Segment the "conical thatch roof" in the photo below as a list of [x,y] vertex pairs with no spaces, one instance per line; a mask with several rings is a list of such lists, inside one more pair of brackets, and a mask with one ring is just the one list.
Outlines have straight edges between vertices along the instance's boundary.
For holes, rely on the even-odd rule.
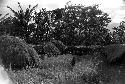
[[44,46],[43,49],[44,47],[44,51],[46,54],[53,55],[59,55],[60,54],[60,50],[51,42],[47,42]]
[[53,40],[51,41],[61,52],[62,55],[63,53],[63,52],[66,48],[66,47],[61,41],[57,40]]
[[12,69],[13,68],[16,69],[16,68],[19,69],[23,68],[27,66],[34,65],[35,63],[37,64],[38,59],[38,55],[34,49],[23,40],[13,36],[9,36],[8,35],[4,36],[0,36],[0,58],[2,61],[3,65],[7,68],[9,68],[10,64]]
[[125,52],[125,45],[123,44],[114,44],[110,45],[104,47],[104,52],[105,52],[107,56],[107,60],[110,62],[111,62],[117,59],[122,57]]
[[44,49],[43,50],[44,45],[34,45],[33,47],[37,52],[40,56],[41,55],[45,54]]

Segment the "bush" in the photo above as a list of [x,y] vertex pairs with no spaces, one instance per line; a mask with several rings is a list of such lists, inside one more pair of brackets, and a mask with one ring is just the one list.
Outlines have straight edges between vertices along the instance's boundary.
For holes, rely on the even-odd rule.
[[30,46],[28,44],[27,45],[25,41],[16,37],[12,36],[4,35],[6,36],[1,36],[0,39],[0,57],[2,61],[2,65],[3,64],[5,68],[10,68],[10,65],[12,69],[18,69],[16,70],[24,68],[27,66],[33,66],[37,65],[39,61],[37,60],[39,59],[38,55],[34,49]]
[[69,54],[78,55],[80,56],[85,55],[92,54],[93,53],[93,49],[88,47],[82,46],[69,46],[64,50],[64,54],[71,53]]
[[49,56],[47,57],[56,56],[60,54],[60,50],[51,42],[47,42],[43,48],[44,48],[44,52]]

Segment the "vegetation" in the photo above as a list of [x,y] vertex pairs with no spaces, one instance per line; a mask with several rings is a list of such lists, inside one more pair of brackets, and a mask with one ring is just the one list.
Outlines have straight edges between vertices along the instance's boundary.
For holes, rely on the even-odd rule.
[[119,23],[121,24],[117,27],[114,27],[113,30],[114,30],[112,34],[112,35],[114,39],[115,43],[119,44],[123,44],[125,41],[124,40],[125,36],[124,33],[125,35],[124,29],[125,31],[125,25],[124,24],[125,22],[123,21]]
[[31,34],[35,29],[35,25],[32,23],[30,23],[32,19],[33,15],[32,17],[33,12],[38,5],[35,6],[31,8],[31,5],[29,5],[29,9],[28,7],[25,12],[23,10],[19,2],[18,3],[20,10],[16,12],[17,11],[14,11],[11,7],[7,6],[7,8],[8,8],[14,13],[14,17],[12,17],[10,25],[11,24],[12,25],[11,29],[8,30],[10,30],[9,33],[10,35],[15,36],[21,37],[21,38],[26,40],[27,43],[29,43],[30,39],[29,37]]
[[27,45],[27,43],[25,43],[25,41],[17,37],[10,36],[6,35],[7,36],[1,36],[0,39],[0,54],[1,52],[0,56],[0,60],[1,59],[4,66],[4,67],[8,68],[11,67],[12,69],[19,70],[23,68],[26,68],[26,66],[33,66],[37,64],[39,59],[38,55],[35,50]]
[[[64,8],[60,8],[49,11],[43,8],[37,13],[35,9],[38,5],[31,8],[31,4],[25,11],[22,8],[20,3],[18,3],[19,11],[14,11],[11,7],[7,6],[14,14],[14,16],[4,17],[0,20],[0,62],[7,70],[9,76],[13,81],[14,83],[25,84],[29,84],[33,83],[38,84],[106,84],[110,81],[113,76],[109,75],[114,71],[110,71],[108,66],[107,65],[111,63],[121,63],[121,61],[125,61],[123,57],[125,52],[124,39],[125,34],[124,21],[122,21],[118,27],[114,27],[112,33],[106,26],[112,21],[108,14],[99,9],[99,5],[95,5],[86,7],[81,5],[72,5],[66,4]],[[115,60],[119,58],[119,60]],[[117,64],[113,64],[113,66],[115,65]]]
[[[42,84],[40,83],[46,84],[50,84],[50,83],[54,84],[58,84],[62,83],[67,84],[77,84],[75,83],[86,84],[84,83],[91,84],[96,83],[98,84],[99,81],[102,81],[102,79],[96,79],[100,77],[96,75],[99,75],[97,71],[99,70],[98,66],[94,66],[100,61],[97,62],[97,59],[96,62],[93,60],[89,60],[88,62],[85,58],[83,61],[76,64],[75,67],[72,67],[70,64],[71,58],[72,60],[72,55],[68,55],[66,56],[60,56],[56,58],[54,57],[49,58],[43,61],[43,62],[40,68],[29,68],[25,70],[17,71],[16,72],[14,71],[9,70],[8,72],[11,78],[12,78],[15,83],[17,82],[21,84],[23,83],[26,84],[33,83]],[[102,76],[101,74],[100,76]]]
[[10,18],[12,19],[6,19],[11,21],[6,24],[10,24],[12,26],[8,29],[6,29],[6,33],[7,33],[13,36],[17,36],[21,38],[25,39],[26,42],[32,44],[40,44],[40,43],[45,41],[49,41],[53,38],[60,41],[65,45],[67,46],[86,45],[86,46],[91,45],[106,45],[108,39],[108,44],[111,43],[111,39],[109,34],[109,30],[106,28],[108,24],[111,20],[111,18],[109,18],[108,14],[98,9],[98,5],[91,6],[87,7],[80,5],[66,5],[65,8],[56,9],[51,11],[47,11],[46,9],[41,9],[40,12],[35,12],[35,7],[36,9],[37,5],[32,8],[30,8],[31,6],[29,5],[29,9],[28,7],[25,12],[23,11],[21,6],[18,2],[20,10],[16,12],[12,8],[8,6],[9,9],[14,13],[14,17]]
[[55,54],[55,56],[60,54],[60,50],[51,42],[47,42],[44,47],[43,47],[45,52],[48,56],[49,57],[54,56]]
[[104,38],[106,37],[108,33],[108,29],[106,29],[106,27],[111,20],[110,19],[107,13],[105,13],[98,9],[98,5],[91,6],[87,7],[77,5],[75,6],[69,5],[63,9],[57,9],[53,11],[59,12],[55,14],[57,18],[58,14],[58,13],[62,13],[62,18],[61,18],[56,21],[54,34],[54,38],[58,40],[61,40],[65,45],[69,46],[82,45],[87,45],[85,46],[92,45],[99,45],[104,43],[106,39]]

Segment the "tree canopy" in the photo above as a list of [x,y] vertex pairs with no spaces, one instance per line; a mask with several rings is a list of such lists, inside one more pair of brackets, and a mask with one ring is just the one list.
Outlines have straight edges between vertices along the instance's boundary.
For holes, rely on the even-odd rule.
[[[56,14],[54,9],[55,16],[55,19],[58,17],[58,18],[54,23],[55,24],[54,27],[55,27],[54,32],[54,38],[58,40],[60,40],[64,42],[64,44],[69,45],[78,45],[82,44],[87,45],[94,45],[101,44],[106,41],[105,40],[105,39],[108,34],[109,30],[106,28],[108,24],[111,20],[111,18],[109,18],[107,13],[105,13],[98,9],[98,5],[90,6],[86,7],[82,6],[77,5],[79,6],[68,6],[64,8],[60,9],[56,9],[56,10]],[[60,15],[59,18],[58,15],[59,14]],[[57,14],[57,10],[58,12]],[[61,15],[60,14],[63,14]]]
[[125,43],[125,21],[120,22],[120,25],[117,27],[113,27],[112,30],[113,28],[113,33],[112,33],[114,41],[116,42],[114,43],[121,44]]
[[32,9],[30,4],[26,11],[23,11],[21,6],[20,3],[18,3],[20,10],[16,12],[12,8],[8,6],[8,7],[14,14],[14,16],[6,20],[10,20],[10,22],[8,24],[11,26],[6,28],[10,31],[6,32],[13,36],[17,36],[22,38],[26,40],[26,42],[33,44],[40,44],[41,42],[50,41],[53,37],[55,40],[59,40],[68,46],[84,45],[88,46],[89,45],[105,45],[108,39],[109,42],[111,40],[110,36],[109,31],[107,28],[107,26],[111,21],[111,17],[110,19],[107,13],[105,13],[98,8],[100,6],[98,5],[89,6],[75,5],[68,5],[68,4],[63,8],[58,8],[51,11],[47,11],[47,10],[42,8],[39,12],[35,12],[35,8],[38,6],[36,4]]

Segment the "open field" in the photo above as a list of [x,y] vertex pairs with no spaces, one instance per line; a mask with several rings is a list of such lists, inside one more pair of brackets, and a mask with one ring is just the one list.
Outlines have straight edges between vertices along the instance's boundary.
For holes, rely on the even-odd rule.
[[[62,55],[56,58],[52,57],[53,58],[47,58],[44,60],[42,62],[43,65],[40,66],[40,68],[28,68],[25,70],[13,71],[10,69],[5,71],[7,72],[9,77],[13,82],[12,84],[124,84],[125,80],[125,68],[123,67],[113,66],[115,67],[108,67],[103,65],[103,62],[101,66],[99,63],[98,65],[99,61],[90,59],[85,59],[80,62],[76,63],[74,67],[73,68],[70,64],[72,57],[73,56],[69,54],[67,55]],[[8,84],[10,84],[9,82]]]

